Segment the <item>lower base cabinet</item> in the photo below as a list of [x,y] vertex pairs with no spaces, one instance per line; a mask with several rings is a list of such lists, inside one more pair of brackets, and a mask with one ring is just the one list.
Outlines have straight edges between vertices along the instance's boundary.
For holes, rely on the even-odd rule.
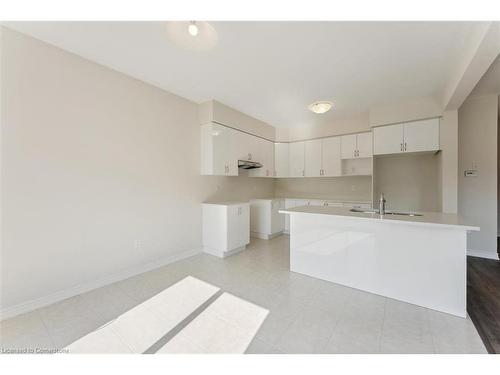
[[212,255],[220,257],[225,257],[236,253],[245,249],[250,240],[249,230],[250,226],[250,208],[248,202],[207,202],[202,204],[202,224],[203,228],[202,233],[203,251]]
[[266,239],[270,239],[283,233],[285,222],[285,215],[279,213],[279,210],[285,208],[284,199],[254,199],[250,201],[250,233],[251,237]]

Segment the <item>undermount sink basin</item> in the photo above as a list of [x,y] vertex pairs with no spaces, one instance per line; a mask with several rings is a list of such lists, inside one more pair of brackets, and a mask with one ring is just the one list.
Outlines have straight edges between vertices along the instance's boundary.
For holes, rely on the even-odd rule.
[[[386,210],[385,215],[393,215],[412,216],[423,216],[422,214],[409,212],[399,212],[391,211],[387,211]],[[357,213],[378,214],[379,212],[380,211],[373,209],[358,209],[354,208],[349,211]]]

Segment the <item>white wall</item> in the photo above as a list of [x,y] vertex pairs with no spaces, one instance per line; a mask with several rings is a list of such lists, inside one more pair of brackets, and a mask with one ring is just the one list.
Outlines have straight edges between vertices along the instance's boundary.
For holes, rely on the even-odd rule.
[[[2,184],[1,307],[3,311],[28,301],[49,296],[138,266],[176,255],[182,256],[201,248],[201,202],[210,198],[246,199],[273,196],[273,180],[267,179],[199,176],[199,129],[198,106],[194,103],[18,33],[4,28],[2,50],[2,103],[1,130]],[[134,240],[141,240],[141,248],[134,248]]]
[[442,107],[436,99],[431,97],[424,98],[420,98],[398,102],[372,107],[369,112],[369,120],[370,126],[377,126],[408,121],[439,117],[442,113]]
[[275,195],[278,197],[301,198],[309,198],[354,201],[371,201],[372,197],[372,180],[370,176],[345,176],[343,177],[300,178],[280,179],[275,180]]
[[369,114],[366,112],[360,113],[349,118],[335,120],[326,125],[304,127],[282,128],[276,128],[276,137],[279,142],[290,142],[323,137],[360,132],[368,131],[370,130],[369,123]]
[[[474,251],[478,255],[496,257],[497,213],[497,144],[498,114],[498,95],[484,95],[486,96],[471,97],[466,100],[458,110],[458,136],[459,144],[458,149],[459,153],[458,196],[458,213],[470,219],[473,224],[481,227],[480,232],[471,233],[468,237],[468,249]],[[464,177],[464,170],[477,167],[478,177]]]
[[374,202],[377,202],[378,198],[382,192],[387,199],[387,208],[392,210],[437,212],[441,211],[440,168],[440,158],[439,154],[427,153],[415,153],[413,154],[403,154],[376,156],[374,160]]
[[201,124],[207,124],[213,121],[227,126],[254,134],[272,141],[275,141],[276,137],[276,128],[270,125],[218,102],[213,100],[199,104],[199,119]]
[[458,110],[444,111],[440,124],[440,142],[442,151],[439,155],[440,161],[440,176],[442,211],[446,213],[452,213],[456,214],[458,210]]

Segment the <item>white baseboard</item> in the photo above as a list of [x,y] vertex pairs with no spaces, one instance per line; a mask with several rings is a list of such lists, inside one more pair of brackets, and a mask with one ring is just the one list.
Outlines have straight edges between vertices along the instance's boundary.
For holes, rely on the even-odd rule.
[[243,246],[229,251],[227,251],[217,250],[212,248],[206,247],[202,247],[202,252],[207,253],[207,254],[221,258],[224,258],[242,251],[246,249],[246,245]]
[[470,256],[485,258],[490,259],[499,260],[498,255],[496,252],[486,251],[480,250],[476,250],[468,249],[467,251],[467,255]]
[[0,311],[0,321],[52,304],[106,285],[129,278],[133,276],[137,275],[192,256],[201,253],[201,248],[176,253],[163,258],[134,267],[103,277],[91,282],[83,283],[67,289],[28,301],[9,307],[5,308]]
[[250,237],[255,238],[263,239],[265,240],[269,240],[274,238],[278,236],[283,234],[283,231],[271,234],[266,234],[258,232],[255,232],[251,231],[250,233]]

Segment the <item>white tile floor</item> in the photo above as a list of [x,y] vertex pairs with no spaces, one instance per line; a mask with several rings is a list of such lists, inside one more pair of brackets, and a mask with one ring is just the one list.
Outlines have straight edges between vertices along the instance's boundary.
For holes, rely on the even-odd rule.
[[[192,276],[215,286],[225,292],[262,307],[269,312],[247,349],[245,353],[487,353],[470,319],[463,319],[319,280],[289,272],[288,236],[281,236],[269,241],[253,239],[246,251],[225,259],[202,254],[120,282],[83,294],[35,311],[4,321],[0,323],[0,346],[4,349],[42,348],[46,349],[63,348],[92,332],[188,276]],[[175,351],[188,347],[186,339],[179,334]],[[118,341],[115,347],[106,347],[111,351],[121,351],[122,345]],[[168,346],[158,352],[168,351]]]

